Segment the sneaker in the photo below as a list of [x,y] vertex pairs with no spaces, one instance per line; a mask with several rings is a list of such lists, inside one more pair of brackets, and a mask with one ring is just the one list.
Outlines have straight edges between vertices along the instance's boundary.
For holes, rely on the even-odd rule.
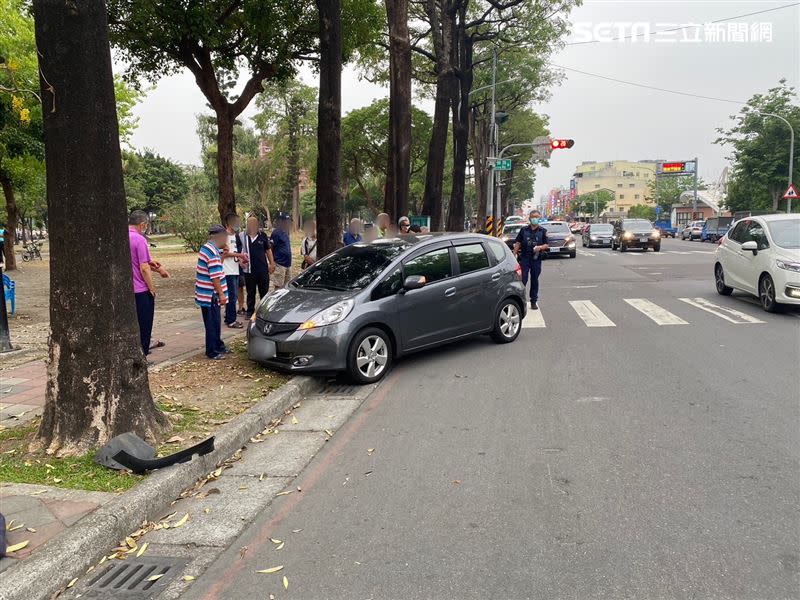
[[218,354],[216,355],[211,357],[207,357],[209,358],[209,360],[219,361],[217,360],[222,360],[225,358],[224,354]]
[[538,310],[538,307],[537,302],[533,301],[531,301],[531,309],[534,310]]

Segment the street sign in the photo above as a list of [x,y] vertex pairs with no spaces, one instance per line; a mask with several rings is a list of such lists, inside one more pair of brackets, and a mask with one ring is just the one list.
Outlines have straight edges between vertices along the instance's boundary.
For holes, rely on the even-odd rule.
[[796,199],[800,198],[797,190],[794,185],[795,184],[791,184],[783,196],[783,199]]
[[656,171],[657,175],[693,175],[696,170],[696,165],[694,161],[675,161],[673,162],[669,162],[657,163]]
[[420,228],[424,227],[430,229],[430,216],[410,216],[409,219],[410,223],[412,226],[416,225],[420,227]]
[[659,215],[662,211],[663,210],[661,206],[659,205],[658,204],[655,208],[655,211],[656,215]]
[[512,171],[512,159],[496,159],[495,162],[494,169],[497,171]]

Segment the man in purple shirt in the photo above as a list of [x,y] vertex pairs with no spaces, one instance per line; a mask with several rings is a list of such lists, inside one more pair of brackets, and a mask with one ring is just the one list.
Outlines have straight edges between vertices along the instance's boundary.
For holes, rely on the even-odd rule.
[[154,315],[154,306],[156,293],[152,276],[153,270],[163,277],[169,277],[169,273],[157,261],[153,261],[149,253],[148,243],[143,234],[147,230],[149,223],[148,215],[144,211],[136,210],[129,215],[129,238],[133,285],[142,350],[145,356],[149,354]]

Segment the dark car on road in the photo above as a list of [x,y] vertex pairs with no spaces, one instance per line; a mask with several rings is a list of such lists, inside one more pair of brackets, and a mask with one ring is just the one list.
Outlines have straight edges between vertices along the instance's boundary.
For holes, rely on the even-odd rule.
[[504,226],[503,233],[501,239],[507,244],[509,248],[513,250],[513,246],[517,236],[520,230],[526,225],[523,223],[517,223],[513,224]]
[[653,227],[652,223],[645,219],[622,219],[614,224],[614,230],[611,244],[613,250],[619,249],[622,253],[631,248],[639,248],[645,251],[651,247],[655,252],[659,252],[661,247],[661,237],[659,231]]
[[513,342],[519,334],[526,311],[525,292],[518,263],[508,247],[498,239],[472,234],[408,236],[346,246],[318,261],[291,281],[286,289],[276,291],[261,302],[247,329],[249,357],[257,362],[291,372],[346,372],[359,384],[379,381],[388,371],[393,360],[403,355],[478,334],[489,334],[498,343]]
[[592,223],[584,231],[582,237],[582,245],[585,247],[593,247],[598,246],[602,247],[607,246],[611,247],[613,232],[613,225],[606,223]]
[[571,258],[576,258],[576,242],[574,234],[570,231],[570,227],[564,222],[558,221],[554,221],[540,225],[547,231],[547,243],[549,247],[547,255],[552,256],[565,254]]

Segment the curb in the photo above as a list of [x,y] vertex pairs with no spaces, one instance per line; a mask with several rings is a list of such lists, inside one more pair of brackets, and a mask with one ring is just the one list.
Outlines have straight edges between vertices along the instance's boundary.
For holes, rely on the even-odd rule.
[[143,521],[159,517],[185,488],[215,469],[217,465],[245,445],[248,440],[269,425],[272,419],[281,415],[305,395],[321,386],[321,380],[305,376],[297,376],[220,428],[215,434],[215,450],[208,455],[193,458],[190,462],[156,471],[140,484],[111,501],[43,545],[30,557],[3,572],[0,600],[47,600],[66,585],[72,578],[83,574],[122,539],[141,525]]

